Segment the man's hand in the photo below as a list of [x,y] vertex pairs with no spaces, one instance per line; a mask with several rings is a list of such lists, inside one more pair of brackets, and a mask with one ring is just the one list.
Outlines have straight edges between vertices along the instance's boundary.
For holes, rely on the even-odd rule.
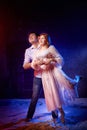
[[41,61],[37,60],[33,60],[31,63],[31,67],[35,70],[39,70],[40,69],[39,65],[41,64]]

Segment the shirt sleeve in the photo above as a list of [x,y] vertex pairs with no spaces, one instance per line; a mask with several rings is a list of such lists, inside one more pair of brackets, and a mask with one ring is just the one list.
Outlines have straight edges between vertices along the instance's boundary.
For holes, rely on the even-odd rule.
[[26,63],[29,63],[31,60],[31,58],[29,54],[29,50],[27,49],[26,48],[24,56],[24,60],[23,65]]

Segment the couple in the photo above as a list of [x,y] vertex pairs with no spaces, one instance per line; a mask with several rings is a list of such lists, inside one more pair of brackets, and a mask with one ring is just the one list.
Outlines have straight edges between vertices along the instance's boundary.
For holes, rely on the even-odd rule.
[[75,92],[74,87],[79,81],[79,75],[76,79],[72,79],[65,74],[62,69],[63,63],[63,58],[53,45],[50,45],[50,37],[47,33],[43,33],[38,36],[36,33],[30,33],[28,39],[31,44],[31,47],[27,49],[26,48],[24,61],[23,66],[23,68],[26,69],[33,68],[34,70],[33,89],[32,97],[28,111],[26,121],[28,121],[32,119],[39,96],[41,90],[43,85],[44,94],[47,108],[47,110],[52,112],[52,116],[54,120],[55,119],[58,117],[58,110],[60,113],[60,119],[63,124],[65,121],[64,117],[65,115],[64,111],[62,107],[63,104],[67,104],[69,102],[67,101],[73,100],[76,96]]

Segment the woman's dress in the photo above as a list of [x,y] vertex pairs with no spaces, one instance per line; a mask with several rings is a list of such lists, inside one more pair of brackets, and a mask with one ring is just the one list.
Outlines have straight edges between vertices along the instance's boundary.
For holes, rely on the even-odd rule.
[[62,62],[59,61],[63,61],[63,59],[61,55],[59,53],[55,48],[53,45],[49,45],[51,46],[45,50],[41,52],[38,51],[34,58],[35,60],[41,58],[45,59],[46,61],[46,58],[48,55],[49,54],[57,59],[57,63],[55,65],[53,61],[52,64],[54,64],[54,68],[53,69],[45,70],[43,66],[44,65],[40,65],[41,68],[43,68],[42,75],[42,81],[44,93],[46,103],[48,111],[51,111],[56,109],[62,107],[63,104],[67,104],[69,100],[70,101],[73,100],[76,96],[74,89],[74,85],[78,82],[76,80],[71,78],[66,75],[62,69]]

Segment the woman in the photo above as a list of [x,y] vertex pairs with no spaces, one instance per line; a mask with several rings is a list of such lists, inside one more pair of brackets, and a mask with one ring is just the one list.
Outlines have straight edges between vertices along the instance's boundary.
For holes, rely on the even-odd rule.
[[[61,114],[60,118],[63,123],[65,122],[64,116],[65,114],[62,108],[63,103],[64,104],[67,104],[67,101],[73,100],[75,97],[74,85],[75,85],[79,82],[75,79],[72,79],[65,74],[62,69],[63,63],[63,59],[61,55],[59,53],[55,48],[53,45],[50,45],[49,40],[49,35],[45,33],[42,33],[39,38],[40,46],[39,50],[35,53],[33,62],[32,63],[33,68],[39,70],[39,68],[42,72],[42,81],[44,92],[46,103],[48,111],[59,110]],[[51,64],[51,67],[48,66]]]

